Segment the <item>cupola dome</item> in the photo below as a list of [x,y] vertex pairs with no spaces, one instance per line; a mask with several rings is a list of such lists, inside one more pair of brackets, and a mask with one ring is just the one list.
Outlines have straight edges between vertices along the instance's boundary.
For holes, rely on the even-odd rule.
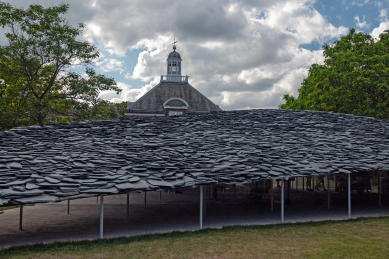
[[168,55],[167,62],[167,76],[171,78],[173,78],[174,76],[178,76],[180,77],[176,77],[174,81],[181,80],[181,62],[182,60],[180,55],[177,51],[176,53],[176,41],[174,41],[173,44],[173,51]]

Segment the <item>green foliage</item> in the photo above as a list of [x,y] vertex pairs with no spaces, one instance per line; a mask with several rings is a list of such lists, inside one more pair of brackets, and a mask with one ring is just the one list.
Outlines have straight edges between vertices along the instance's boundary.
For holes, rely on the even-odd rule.
[[380,35],[379,39],[374,39],[371,35],[350,29],[349,33],[339,40],[335,41],[333,45],[324,45],[324,64],[313,64],[309,70],[309,74],[307,78],[303,80],[301,87],[298,89],[299,93],[298,99],[288,94],[284,96],[285,103],[278,106],[282,109],[296,109],[329,111],[381,118],[389,119],[389,88],[388,84],[389,74],[389,35],[387,31]]
[[[0,47],[0,130],[22,125],[42,124],[54,121],[68,121],[69,111],[76,109],[85,109],[86,111],[76,111],[81,114],[90,114],[91,107],[102,102],[98,97],[100,91],[108,90],[121,91],[116,85],[115,81],[102,75],[97,75],[91,67],[86,67],[86,77],[70,71],[72,67],[91,64],[93,60],[100,56],[95,46],[86,41],[80,40],[84,26],[82,22],[73,28],[62,16],[68,9],[68,5],[64,4],[47,8],[37,5],[31,5],[26,10],[15,8],[5,2],[0,2],[0,26],[8,29],[6,36],[8,44]],[[83,119],[91,119],[87,115]]]
[[116,118],[118,118],[123,117],[127,107],[127,102],[123,102],[119,103],[115,103],[114,105],[118,114],[119,117]]

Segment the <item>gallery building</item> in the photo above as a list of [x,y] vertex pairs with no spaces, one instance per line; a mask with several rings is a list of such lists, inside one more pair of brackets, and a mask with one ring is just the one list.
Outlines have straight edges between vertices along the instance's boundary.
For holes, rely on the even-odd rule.
[[180,54],[176,50],[176,41],[173,44],[173,51],[168,56],[166,65],[167,65],[167,75],[161,75],[160,83],[158,84],[135,102],[129,102],[126,110],[125,117],[163,116],[171,116],[189,114],[197,114],[220,111],[221,109],[189,83],[189,76],[182,76],[182,59]]

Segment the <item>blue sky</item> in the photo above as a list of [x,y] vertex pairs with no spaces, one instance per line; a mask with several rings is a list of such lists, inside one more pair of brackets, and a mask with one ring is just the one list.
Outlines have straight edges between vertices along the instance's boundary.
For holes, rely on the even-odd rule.
[[11,4],[22,7],[35,3],[47,6],[64,2],[69,4],[68,20],[72,23],[82,22],[86,24],[85,38],[97,45],[102,55],[95,65],[96,71],[114,78],[123,91],[119,97],[114,92],[103,92],[101,98],[117,102],[122,101],[135,101],[159,82],[160,75],[166,73],[166,58],[170,51],[174,35],[178,41],[177,50],[183,58],[182,69],[183,75],[189,75],[189,82],[223,109],[276,108],[283,101],[282,97],[286,92],[297,96],[297,91],[311,64],[322,62],[322,45],[333,41],[346,34],[350,28],[373,34],[376,38],[382,30],[389,29],[389,0],[271,0],[194,0],[190,1],[180,0],[173,1],[157,0],[152,1],[136,0],[86,0],[82,1],[70,0],[11,0]]

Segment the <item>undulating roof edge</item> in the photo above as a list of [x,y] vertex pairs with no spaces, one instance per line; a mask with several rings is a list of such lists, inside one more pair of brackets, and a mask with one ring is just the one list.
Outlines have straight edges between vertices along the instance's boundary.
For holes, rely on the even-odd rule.
[[42,127],[34,126],[13,129],[0,133],[0,205],[22,204],[57,201],[132,191],[155,190],[215,183],[228,184],[244,184],[266,179],[286,179],[291,177],[357,171],[389,170],[389,121],[343,114],[312,111],[268,110],[243,110],[241,111],[225,111],[178,117],[146,117],[118,120],[91,121],[50,125]]

